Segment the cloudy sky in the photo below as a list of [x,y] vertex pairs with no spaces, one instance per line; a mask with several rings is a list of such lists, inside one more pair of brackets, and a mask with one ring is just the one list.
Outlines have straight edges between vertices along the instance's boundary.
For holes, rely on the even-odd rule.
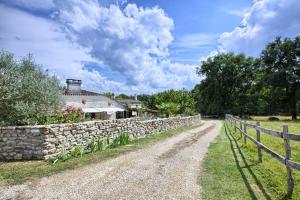
[[118,93],[124,92],[129,94],[144,93],[153,93],[171,88],[178,89],[184,88],[191,89],[200,79],[195,72],[195,68],[200,65],[201,61],[220,52],[232,51],[238,53],[242,52],[248,55],[257,56],[266,43],[272,41],[276,36],[293,37],[300,33],[300,5],[299,0],[193,0],[186,1],[176,0],[52,0],[0,0],[0,48],[13,53],[18,59],[32,52],[37,63],[41,64],[44,68],[57,75],[62,81],[67,78],[83,79],[83,87],[92,91],[103,92],[111,91]]

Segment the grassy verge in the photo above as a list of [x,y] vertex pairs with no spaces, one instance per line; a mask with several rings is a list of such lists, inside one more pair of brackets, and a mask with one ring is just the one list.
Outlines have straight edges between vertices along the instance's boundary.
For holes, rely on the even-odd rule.
[[130,141],[129,145],[120,146],[113,148],[100,151],[93,153],[85,154],[80,158],[71,158],[63,162],[59,162],[55,164],[45,161],[34,161],[12,162],[8,162],[0,163],[0,184],[11,185],[16,184],[20,184],[26,181],[34,178],[47,176],[70,169],[74,169],[82,166],[103,161],[134,150],[138,149],[150,144],[154,143],[158,141],[178,134],[184,131],[192,129],[201,125],[196,123],[196,125],[175,129],[177,130],[168,131],[153,135],[143,138]]
[[[255,120],[264,121],[268,121],[269,119],[269,117],[275,117],[279,119],[281,121],[292,121],[292,117],[290,116],[283,116],[277,115],[275,116],[251,116],[251,119]],[[300,116],[298,116],[298,120],[293,120],[295,123],[295,121],[299,121],[299,118]]]
[[[287,199],[286,194],[287,188],[285,167],[276,160],[263,152],[263,163],[257,163],[257,148],[251,141],[247,140],[247,144],[244,144],[243,141],[238,132],[234,133],[234,129],[228,125],[229,129],[226,131],[223,129],[216,142],[209,147],[209,151],[207,159],[204,162],[204,175],[202,178],[203,195],[204,199]],[[262,143],[279,153],[283,153],[283,145],[280,140],[271,138],[267,135],[261,134]],[[300,199],[300,172],[293,169],[293,174],[295,181],[295,187],[292,199]],[[263,122],[261,126],[276,130],[280,130],[283,123],[281,122]],[[300,133],[300,128],[298,123],[288,123],[291,131]],[[293,159],[297,161],[296,153],[299,157],[299,144],[293,144],[292,150],[293,152]],[[254,136],[255,132],[250,131],[250,135]]]

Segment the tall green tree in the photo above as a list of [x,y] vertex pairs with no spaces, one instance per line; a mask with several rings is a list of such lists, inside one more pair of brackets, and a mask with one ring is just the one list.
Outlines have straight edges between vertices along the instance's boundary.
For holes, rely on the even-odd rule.
[[50,113],[63,104],[62,95],[60,88],[58,79],[53,76],[49,76],[47,72],[43,71],[34,61],[30,55],[18,62],[14,59],[13,55],[4,51],[0,51],[0,117],[0,123],[6,125],[18,125],[29,124],[31,123],[30,119],[38,115],[42,112],[46,113]]
[[143,94],[139,95],[137,95],[137,99],[142,102],[145,107],[152,109],[156,109],[155,104],[155,95]]
[[[278,90],[282,90],[285,92],[284,97],[284,101],[288,106],[293,119],[297,119],[297,106],[300,84],[300,35],[293,40],[289,38],[282,39],[279,37],[275,39],[275,41],[268,44],[261,54],[261,67],[265,74],[265,82]],[[281,97],[276,97],[277,100]]]
[[201,110],[207,114],[212,115],[217,115],[221,116],[228,113],[243,115],[249,113],[251,105],[249,103],[248,99],[250,95],[250,89],[255,83],[255,72],[256,70],[255,59],[246,56],[242,54],[235,55],[232,53],[222,53],[202,62],[202,65],[197,70],[198,75],[205,77],[197,88],[198,93],[196,97],[200,103]]

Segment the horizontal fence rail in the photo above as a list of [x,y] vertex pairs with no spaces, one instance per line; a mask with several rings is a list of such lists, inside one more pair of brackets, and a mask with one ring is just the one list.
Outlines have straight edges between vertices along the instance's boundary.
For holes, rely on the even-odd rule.
[[[236,118],[231,115],[226,115],[226,120],[230,122],[236,132],[238,129],[242,137],[244,135],[244,143],[246,143],[248,139],[257,145],[258,151],[258,160],[262,163],[262,155],[261,150],[267,153],[281,163],[286,166],[287,172],[288,195],[292,194],[294,186],[294,181],[292,175],[292,169],[300,170],[300,163],[291,160],[291,150],[290,141],[300,141],[300,135],[294,134],[288,132],[288,126],[286,125],[283,126],[283,132],[276,131],[264,128],[260,126],[260,122],[256,122],[256,125],[248,123],[244,120]],[[273,136],[278,138],[282,138],[284,142],[285,156],[283,156],[272,150],[268,147],[261,143],[260,138],[261,133]],[[247,132],[247,128],[251,128],[256,130],[256,138],[250,136]],[[227,125],[225,120],[226,127]]]

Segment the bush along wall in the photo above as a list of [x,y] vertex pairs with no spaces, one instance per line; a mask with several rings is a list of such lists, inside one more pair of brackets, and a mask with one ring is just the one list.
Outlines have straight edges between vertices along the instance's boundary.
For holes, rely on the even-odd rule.
[[114,120],[96,121],[78,123],[45,125],[41,126],[22,126],[0,127],[0,160],[32,160],[36,159],[40,160],[59,157],[70,152],[79,146],[83,148],[88,148],[92,141],[107,140],[112,141],[123,133],[127,133],[130,138],[139,138],[169,130],[172,130],[181,127],[199,123],[201,119],[200,114],[195,116],[185,117],[176,117],[143,121],[135,118]]

